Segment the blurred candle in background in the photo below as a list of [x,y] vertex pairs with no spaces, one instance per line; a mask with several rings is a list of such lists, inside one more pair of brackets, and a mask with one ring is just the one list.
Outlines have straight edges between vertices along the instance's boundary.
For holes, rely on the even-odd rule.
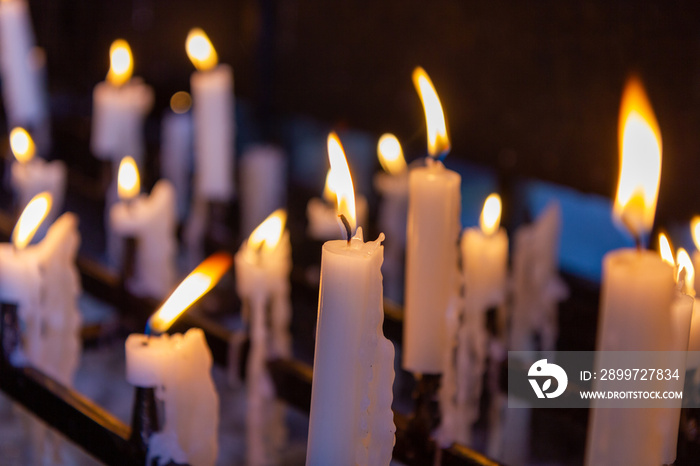
[[111,161],[114,172],[122,157],[130,154],[136,161],[139,166],[143,166],[145,151],[143,130],[145,118],[153,106],[154,91],[139,78],[132,78],[133,70],[133,57],[128,43],[121,38],[113,42],[110,47],[110,67],[105,81],[99,83],[94,87],[91,141],[91,152],[100,160]]
[[241,156],[240,167],[241,226],[243,235],[248,235],[268,216],[276,210],[286,205],[287,187],[287,164],[286,157],[281,148],[273,145],[253,145],[245,150]]
[[446,326],[447,314],[450,307],[456,308],[459,287],[458,278],[458,249],[457,245],[460,228],[461,195],[460,190],[461,176],[456,172],[446,169],[440,159],[449,152],[450,146],[442,107],[436,92],[428,76],[422,68],[416,68],[413,73],[413,82],[422,100],[425,113],[428,139],[428,155],[425,166],[413,168],[409,174],[405,296],[404,307],[405,314],[403,340],[404,344],[403,368],[414,373],[439,374],[443,372],[448,344]]
[[169,180],[161,180],[156,183],[150,195],[140,194],[139,174],[134,160],[127,156],[121,162],[119,172],[119,194],[121,201],[114,204],[110,210],[110,227],[121,238],[131,237],[136,239],[136,250],[135,265],[133,277],[129,277],[126,284],[130,292],[140,296],[149,296],[160,300],[170,292],[175,282],[176,267],[175,258],[177,250],[176,234],[175,191]]
[[176,191],[178,218],[181,222],[186,218],[191,197],[191,180],[193,168],[193,137],[192,116],[190,110],[192,102],[190,94],[183,91],[174,93],[170,100],[170,106],[164,113],[161,125],[161,142],[160,165],[163,177],[171,182]]
[[230,66],[218,63],[218,56],[207,35],[198,27],[189,32],[186,42],[187,55],[197,70],[192,74],[190,83],[193,103],[194,139],[194,187],[195,197],[210,201],[226,202],[231,200],[234,194],[234,149],[235,133],[233,79],[233,72]]
[[377,146],[377,153],[383,171],[374,176],[374,186],[381,196],[377,220],[380,231],[385,232],[388,239],[385,243],[385,259],[383,267],[385,297],[397,303],[403,301],[404,260],[405,254],[408,193],[408,171],[402,148],[397,138],[392,134],[386,133],[380,137]]
[[49,212],[46,223],[50,225],[62,209],[66,186],[67,168],[63,161],[56,161],[48,162],[35,156],[36,146],[31,136],[24,128],[16,127],[10,133],[10,147],[15,158],[11,168],[11,184],[15,193],[15,199],[19,211],[23,210],[31,199],[38,194],[44,191],[49,191],[53,199],[51,212]]

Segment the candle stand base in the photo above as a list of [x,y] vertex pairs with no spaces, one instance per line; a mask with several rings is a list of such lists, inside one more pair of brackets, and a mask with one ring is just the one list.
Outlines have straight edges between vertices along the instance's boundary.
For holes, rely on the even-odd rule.
[[411,460],[409,464],[430,464],[434,455],[435,445],[431,438],[431,434],[439,424],[440,417],[437,399],[437,395],[442,375],[436,374],[416,375],[416,385],[413,393],[414,403],[414,414],[409,420],[404,436],[407,457]]
[[151,387],[135,387],[134,403],[132,413],[132,428],[129,442],[134,446],[136,450],[143,454],[145,464],[146,455],[148,448],[149,440],[152,434],[160,430],[160,425],[158,413],[158,407],[155,395],[155,388]]

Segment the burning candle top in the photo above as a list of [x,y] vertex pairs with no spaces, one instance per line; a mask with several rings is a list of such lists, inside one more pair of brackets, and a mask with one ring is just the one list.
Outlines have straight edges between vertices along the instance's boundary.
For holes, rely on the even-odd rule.
[[52,198],[49,192],[44,192],[35,196],[28,204],[22,213],[12,233],[12,244],[19,250],[24,249],[31,241],[39,226],[47,216],[52,206]]
[[128,42],[122,39],[117,39],[111,44],[109,53],[110,57],[110,68],[106,78],[107,82],[116,87],[120,87],[125,84],[131,79],[133,72],[133,63],[131,50]]
[[651,230],[654,219],[660,182],[662,154],[661,135],[655,116],[639,79],[633,78],[628,82],[623,95],[619,119],[619,138],[620,172],[613,212],[615,220],[623,224],[640,244],[645,236]]

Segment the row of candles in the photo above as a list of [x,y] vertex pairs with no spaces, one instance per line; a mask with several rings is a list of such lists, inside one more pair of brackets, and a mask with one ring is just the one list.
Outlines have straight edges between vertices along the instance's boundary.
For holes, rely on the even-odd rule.
[[[323,245],[321,280],[307,464],[389,464],[395,429],[390,411],[394,348],[381,332],[383,291],[381,269],[384,257],[383,236],[366,243],[356,219],[362,216],[363,202],[354,198],[351,177],[339,139],[333,134],[328,138],[329,175],[346,239],[330,241]],[[417,68],[413,78],[426,112],[429,156],[424,165],[407,171],[396,139],[383,139],[380,152],[394,155],[395,164],[375,182],[387,200],[381,214],[388,237],[402,248],[405,235],[406,266],[403,368],[417,374],[445,374],[442,391],[455,395],[449,384],[459,384],[450,354],[454,338],[449,315],[459,303],[458,243],[461,177],[441,163],[450,148],[442,107],[426,72]],[[137,165],[144,155],[140,134],[142,121],[152,105],[152,89],[131,75],[133,65],[127,43],[117,40],[110,51],[111,67],[106,81],[95,87],[92,144],[94,155],[114,163],[121,200],[110,209],[110,223],[121,236],[139,236],[136,271],[131,284],[133,292],[163,296],[172,288],[174,239],[162,239],[174,230],[176,190],[166,182],[158,182],[149,196],[140,195]],[[166,422],[162,433],[153,437],[152,455],[182,463],[212,464],[215,459],[218,404],[209,373],[211,358],[201,331],[192,330],[183,336],[135,335],[127,340],[127,379],[136,386],[155,388],[166,401]],[[691,305],[679,310],[673,267],[656,255],[639,249],[610,252],[604,260],[598,350],[683,349],[700,346],[700,325]],[[238,290],[246,306],[253,345],[249,392],[252,406],[264,405],[264,387],[270,383],[263,364],[268,355],[289,356],[289,239],[284,230],[284,212],[275,212],[244,244],[235,258]],[[77,218],[66,213],[53,223],[45,239],[37,246],[24,249],[32,234],[22,234],[24,214],[18,223],[13,247],[1,250],[2,302],[17,303],[27,330],[26,342],[37,341],[30,333],[47,327],[40,319],[49,319],[74,338],[80,321],[75,312],[75,272],[60,278],[47,263],[73,263],[77,249]],[[186,50],[197,70],[192,78],[195,155],[195,199],[229,201],[233,191],[233,75],[229,66],[218,64],[215,50],[202,30],[191,31]],[[658,126],[639,82],[632,80],[625,91],[620,117],[621,172],[613,214],[639,241],[652,227],[660,177],[661,149]],[[503,303],[506,285],[508,237],[498,226],[500,207],[497,196],[487,199],[480,227],[466,230],[461,241],[465,293],[461,320],[478,329],[482,327],[485,309]],[[607,415],[601,410],[593,410],[587,453],[587,464],[656,464],[672,462],[673,451],[666,442],[677,429],[654,414],[629,411]],[[40,217],[51,214],[51,197],[43,194],[28,203],[28,192],[50,190],[59,205],[65,182],[65,166],[30,160],[35,147],[25,131],[11,134],[12,149],[18,159],[12,178],[28,211],[42,210]],[[228,256],[217,256],[203,263],[178,287],[149,322],[149,331],[161,334],[178,315],[209,289],[230,264]],[[27,7],[21,0],[0,3],[3,43],[24,43],[4,24]],[[335,211],[329,216],[326,202],[309,204],[310,232],[319,237],[328,235],[319,216],[337,223]],[[63,317],[55,314],[50,289],[71,278]],[[3,88],[7,103],[25,91],[8,90],[21,79],[6,79]],[[457,345],[483,339],[475,331],[460,333]],[[53,307],[31,317],[37,295]],[[690,264],[684,260],[686,282],[682,292],[692,297]],[[619,430],[636,443],[604,441]],[[269,306],[274,324],[268,337],[264,314]],[[30,363],[51,370],[30,356],[41,351],[28,350]],[[253,431],[259,420],[252,415],[249,425]],[[4,75],[18,72],[3,64]],[[456,435],[445,433],[445,422],[441,432],[448,441]],[[406,231],[401,225],[407,204]],[[670,430],[659,435],[656,424]],[[3,53],[3,63],[13,56]]]

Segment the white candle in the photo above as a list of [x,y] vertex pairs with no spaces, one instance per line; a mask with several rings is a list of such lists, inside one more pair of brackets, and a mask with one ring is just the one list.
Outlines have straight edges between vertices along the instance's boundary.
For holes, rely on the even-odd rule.
[[448,344],[446,325],[447,309],[458,295],[457,243],[460,227],[461,196],[460,191],[461,176],[455,172],[448,169],[436,158],[449,152],[450,146],[440,101],[428,76],[422,68],[415,68],[413,75],[414,84],[422,100],[426,116],[429,155],[425,166],[412,169],[409,174],[409,186],[405,293],[404,308],[405,312],[403,337],[404,347],[403,368],[416,373],[438,374],[443,372]]
[[[158,397],[164,401],[165,420],[162,431],[154,434],[149,441],[149,462],[158,456],[161,465],[171,460],[181,464],[187,463],[193,466],[211,466],[215,464],[218,452],[219,400],[211,374],[212,356],[202,330],[194,328],[183,334],[151,336],[135,334],[129,336],[125,344],[127,380],[136,387],[154,387]],[[220,253],[211,256],[190,273],[149,320],[148,329],[157,332],[165,332],[180,315],[216,284],[232,263],[232,259],[228,254]]]
[[31,199],[38,194],[45,191],[49,192],[53,198],[52,210],[49,214],[47,224],[51,223],[62,209],[66,183],[67,171],[65,163],[61,161],[47,162],[35,156],[36,149],[32,138],[27,131],[22,128],[18,127],[12,130],[10,134],[10,146],[16,160],[11,165],[11,182],[16,198],[19,209],[23,210]]
[[288,233],[285,229],[286,212],[281,209],[274,212],[254,230],[235,255],[236,285],[238,294],[243,304],[243,317],[248,321],[251,345],[248,357],[246,384],[247,391],[246,446],[247,465],[253,466],[271,464],[276,456],[286,435],[283,407],[277,402],[271,378],[266,368],[266,360],[278,357],[291,358],[291,336],[289,332],[291,313],[289,274],[291,270],[291,248]]
[[43,97],[41,76],[35,51],[35,42],[28,5],[25,0],[8,0],[0,2],[0,72],[2,76],[2,83],[3,101],[9,126],[24,125],[35,127],[48,117],[48,110]]
[[191,176],[193,168],[193,132],[191,112],[190,113],[191,99],[188,93],[181,91],[174,94],[171,98],[170,109],[166,110],[161,123],[161,169],[164,178],[169,180],[173,184],[177,195],[178,217],[181,221],[186,217],[190,200]]
[[93,93],[93,109],[91,139],[91,151],[100,160],[111,160],[115,166],[126,155],[131,155],[142,165],[145,151],[143,136],[143,127],[145,118],[152,108],[154,97],[153,89],[138,78],[131,78],[133,66],[131,51],[127,42],[121,39],[113,42],[110,48],[110,70],[105,81],[97,84]]
[[[645,250],[622,249],[610,252],[604,257],[597,351],[667,351],[673,349],[674,325],[671,311],[675,295],[674,269],[656,254]],[[621,167],[614,212],[616,216],[638,240],[653,225],[661,168],[661,147],[658,126],[639,80],[633,79],[627,85],[623,97],[620,115],[620,133]],[[590,419],[586,455],[586,465],[625,464],[654,465],[663,463],[663,410],[647,409],[598,409],[594,401]]]
[[126,156],[120,167],[120,186],[126,186],[127,172],[134,176],[129,194],[122,194],[127,200],[115,204],[110,210],[110,225],[113,231],[122,238],[131,237],[136,238],[137,246],[134,276],[129,278],[127,285],[130,292],[140,296],[149,296],[162,299],[172,288],[175,283],[175,257],[177,250],[175,235],[176,222],[175,213],[175,190],[167,179],[158,181],[149,196],[138,195],[138,172],[132,158]]
[[241,157],[240,170],[241,223],[242,233],[248,235],[272,212],[286,204],[287,181],[286,176],[286,158],[281,148],[271,145],[254,145],[246,150]]
[[[395,430],[391,408],[394,347],[382,334],[383,312],[381,274],[383,233],[376,241],[364,243],[360,229],[350,241],[343,240],[329,241],[323,245],[319,304],[315,351],[307,460],[307,466],[324,465],[388,465],[391,460]],[[339,211],[348,222],[347,229],[353,231],[355,222],[352,180],[337,136],[330,134],[328,143],[332,169],[339,169],[343,192],[338,194]]]
[[456,345],[456,357],[448,359],[445,369],[444,381],[441,388],[440,409],[442,416],[438,438],[442,446],[448,446],[455,441],[468,446],[471,441],[471,426],[478,418],[483,379],[490,340],[486,327],[486,312],[490,307],[503,305],[505,301],[508,243],[506,231],[499,227],[501,211],[500,197],[493,193],[485,202],[480,221],[480,228],[466,228],[461,238],[462,268],[465,294],[460,318],[450,325],[452,345]]
[[[341,239],[343,235],[342,227],[339,227],[337,213],[335,205],[336,201],[336,190],[335,179],[333,174],[329,168],[327,174],[322,198],[314,198],[310,199],[307,205],[307,213],[308,227],[307,231],[310,237],[317,240]],[[355,202],[358,225],[362,226],[367,224],[367,214],[368,210],[367,201],[364,196],[358,195]]]
[[378,220],[379,228],[391,239],[385,243],[385,260],[383,268],[385,296],[397,302],[401,301],[403,296],[403,265],[405,254],[408,193],[408,173],[400,143],[393,134],[385,134],[380,137],[377,147],[378,156],[384,171],[375,175],[374,186],[381,196],[381,201],[378,214]]
[[194,184],[195,196],[211,201],[229,201],[234,193],[234,151],[235,131],[233,85],[233,73],[230,66],[222,64],[217,66],[218,60],[217,54],[205,33],[200,29],[192,29],[188,35],[186,47],[188,56],[198,70],[191,75],[191,89],[193,100],[195,175]]

